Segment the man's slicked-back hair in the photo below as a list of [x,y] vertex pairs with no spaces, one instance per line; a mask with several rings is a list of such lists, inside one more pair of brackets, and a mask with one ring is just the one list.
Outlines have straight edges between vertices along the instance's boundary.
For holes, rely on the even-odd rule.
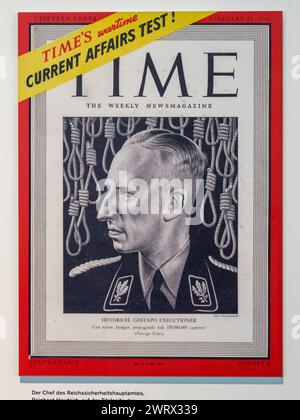
[[141,146],[149,150],[159,150],[162,161],[165,166],[165,171],[167,172],[171,171],[172,174],[181,179],[191,179],[195,180],[199,179],[203,179],[207,163],[207,157],[193,141],[183,135],[174,133],[168,130],[157,129],[140,132],[132,136],[124,145],[125,148],[135,145]]

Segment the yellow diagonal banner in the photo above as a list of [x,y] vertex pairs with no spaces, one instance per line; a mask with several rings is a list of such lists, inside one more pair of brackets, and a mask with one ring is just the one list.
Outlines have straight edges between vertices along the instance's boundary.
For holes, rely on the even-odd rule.
[[84,27],[68,35],[19,57],[19,102],[54,88],[79,76],[95,69],[163,37],[214,14],[214,12],[123,12],[113,14],[106,18]]

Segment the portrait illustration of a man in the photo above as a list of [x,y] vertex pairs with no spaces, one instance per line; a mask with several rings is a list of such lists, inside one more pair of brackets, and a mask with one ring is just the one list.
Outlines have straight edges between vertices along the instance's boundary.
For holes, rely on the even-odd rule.
[[[191,243],[190,232],[193,205],[203,178],[207,163],[206,157],[195,143],[186,137],[167,130],[156,129],[138,133],[131,137],[116,155],[110,168],[101,196],[97,220],[107,224],[108,234],[115,250],[122,258],[121,262],[113,266],[112,274],[100,267],[94,271],[93,276],[99,276],[99,313],[151,313],[156,314],[171,313],[230,313],[237,301],[236,284],[236,274],[226,272],[212,265],[199,250],[197,245]],[[163,189],[161,180],[169,187]],[[81,276],[88,278],[88,273]]]

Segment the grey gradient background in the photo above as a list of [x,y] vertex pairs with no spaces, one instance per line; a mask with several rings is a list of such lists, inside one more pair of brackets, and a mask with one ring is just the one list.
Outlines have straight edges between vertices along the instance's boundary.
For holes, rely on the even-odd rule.
[[[300,341],[292,338],[292,318],[300,314],[300,266],[299,262],[300,212],[299,178],[300,174],[300,148],[299,129],[300,107],[300,81],[292,78],[292,58],[300,53],[300,0],[225,0],[221,1],[213,0],[165,0],[162,5],[161,0],[116,0],[112,1],[102,0],[72,0],[69,5],[58,0],[45,1],[37,0],[11,0],[0,4],[0,55],[6,58],[6,78],[0,81],[0,175],[1,189],[0,212],[0,317],[4,317],[6,325],[6,339],[0,339],[0,399],[30,399],[32,390],[54,389],[61,390],[72,389],[88,390],[143,391],[146,399],[276,399],[300,399]],[[149,385],[122,384],[114,385],[37,385],[21,384],[18,375],[18,197],[18,186],[17,175],[18,171],[17,92],[17,11],[43,12],[52,11],[108,11],[119,10],[213,10],[284,10],[284,178],[284,286],[285,316],[284,321],[285,337],[284,341],[285,351],[284,359],[285,379],[284,385]]]

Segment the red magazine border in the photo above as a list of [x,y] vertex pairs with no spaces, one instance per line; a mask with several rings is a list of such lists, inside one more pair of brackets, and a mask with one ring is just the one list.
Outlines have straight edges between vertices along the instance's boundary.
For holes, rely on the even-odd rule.
[[[30,356],[30,197],[30,99],[19,103],[19,325],[20,334],[19,369],[20,376],[130,376],[142,377],[151,376],[188,377],[283,377],[283,318],[282,305],[283,295],[282,272],[282,141],[283,134],[282,109],[283,94],[282,89],[282,12],[218,12],[198,24],[260,24],[269,25],[271,34],[270,98],[270,170],[271,174],[270,193],[270,268],[269,272],[270,288],[270,351],[268,359],[183,359],[99,358],[38,358]],[[67,23],[88,24],[106,17],[113,13],[19,13],[19,55],[30,51],[30,26],[34,24]]]

